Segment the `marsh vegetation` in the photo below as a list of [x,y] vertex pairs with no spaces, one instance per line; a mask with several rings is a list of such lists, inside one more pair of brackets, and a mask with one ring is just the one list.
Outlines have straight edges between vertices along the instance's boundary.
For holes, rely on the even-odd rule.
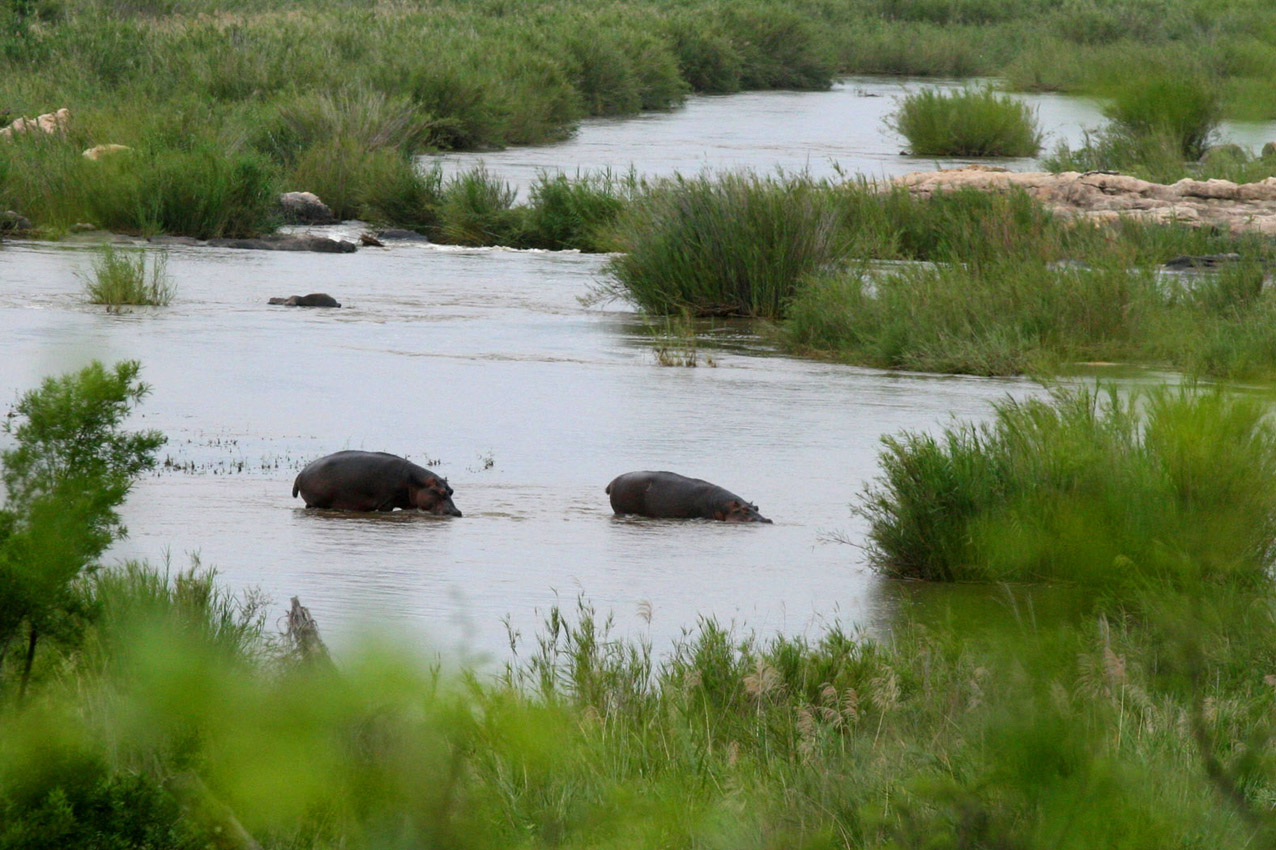
[[83,280],[86,296],[90,303],[105,305],[110,309],[119,309],[126,306],[167,306],[171,301],[176,288],[167,271],[167,257],[162,253],[149,256],[141,250],[122,249],[106,244],[99,249],[90,270],[84,274]]
[[[806,637],[765,638],[705,619],[663,651],[621,634],[586,602],[550,609],[536,635],[511,635],[512,655],[500,670],[462,670],[384,645],[348,649],[333,665],[269,627],[261,596],[230,594],[207,570],[97,565],[98,543],[121,532],[108,510],[153,457],[156,435],[124,433],[119,416],[142,397],[134,364],[54,379],[23,398],[10,430],[21,449],[3,455],[7,493],[0,551],[7,627],[5,636],[40,634],[31,651],[0,659],[0,847],[84,846],[321,848],[454,846],[813,847],[1047,846],[1244,847],[1270,837],[1272,666],[1271,525],[1276,438],[1257,403],[1213,393],[1158,391],[1135,397],[1073,389],[1039,402],[1001,405],[986,428],[958,422],[937,438],[900,434],[884,443],[881,480],[865,496],[880,570],[968,582],[959,593],[910,593],[882,637],[828,628]],[[78,493],[78,505],[105,520],[96,538],[72,537],[40,505]],[[103,451],[64,457],[56,435],[106,411]],[[34,581],[52,554],[67,566],[55,583]],[[132,458],[125,466],[100,466],[107,455]]]

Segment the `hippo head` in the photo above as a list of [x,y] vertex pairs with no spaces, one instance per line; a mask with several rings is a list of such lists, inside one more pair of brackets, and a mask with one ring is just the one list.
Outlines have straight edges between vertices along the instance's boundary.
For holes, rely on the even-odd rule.
[[769,524],[773,521],[764,517],[759,513],[757,506],[737,499],[732,499],[727,502],[723,509],[714,512],[715,519],[728,522],[757,522]]
[[430,475],[426,479],[410,489],[410,496],[413,506],[424,512],[440,516],[450,516],[461,517],[462,513],[455,505],[451,497],[454,491],[448,484],[446,479]]

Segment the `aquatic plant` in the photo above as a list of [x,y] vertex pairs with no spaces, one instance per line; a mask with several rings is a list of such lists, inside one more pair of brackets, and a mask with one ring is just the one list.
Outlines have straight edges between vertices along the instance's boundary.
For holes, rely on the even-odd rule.
[[829,191],[809,179],[760,177],[751,173],[680,178],[655,183],[626,209],[614,230],[618,247],[626,253],[612,259],[607,266],[616,283],[615,294],[625,294],[646,311],[658,314],[690,310],[695,315],[733,315],[779,317],[802,276],[840,260],[844,247],[838,213]]
[[542,173],[531,187],[521,244],[527,247],[557,250],[575,249],[587,252],[609,251],[611,228],[629,200],[638,191],[636,178],[632,175],[619,178],[609,173],[578,176],[570,179],[563,174],[551,175]]
[[883,475],[867,489],[860,512],[869,521],[870,562],[886,575],[948,581],[1057,581],[1085,587],[1122,602],[1150,586],[1189,589],[1200,585],[1254,588],[1267,584],[1276,551],[1276,432],[1258,402],[1222,393],[1163,387],[1120,395],[1081,387],[1053,389],[1048,399],[996,403],[993,422],[982,426],[961,422],[946,426],[940,436],[914,432],[885,438],[880,460]]
[[118,249],[108,243],[97,250],[91,272],[84,276],[85,293],[90,303],[101,304],[117,309],[124,306],[167,306],[175,293],[175,286],[167,272],[167,256],[162,253],[155,253],[148,259],[147,251]]
[[890,128],[906,138],[914,155],[974,157],[998,156],[1007,157],[1027,157],[1039,153],[1042,136],[1031,108],[1022,102],[985,88],[980,89],[966,88],[956,91],[927,88],[905,96],[887,122]]

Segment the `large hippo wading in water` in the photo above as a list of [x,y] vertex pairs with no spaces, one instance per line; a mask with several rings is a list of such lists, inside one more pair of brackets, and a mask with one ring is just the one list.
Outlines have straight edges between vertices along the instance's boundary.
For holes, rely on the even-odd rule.
[[606,487],[615,514],[633,514],[655,518],[701,518],[732,522],[773,522],[759,514],[757,507],[723,488],[708,482],[665,471],[640,471],[620,475]]
[[461,517],[462,513],[451,500],[453,490],[445,479],[401,457],[382,452],[342,451],[313,461],[302,470],[294,482],[293,497],[302,496],[307,507],[352,511],[391,511],[395,509],[416,509],[435,515]]

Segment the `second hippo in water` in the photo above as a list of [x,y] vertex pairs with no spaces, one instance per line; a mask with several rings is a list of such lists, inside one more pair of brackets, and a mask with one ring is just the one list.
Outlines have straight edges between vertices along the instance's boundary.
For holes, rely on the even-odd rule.
[[706,481],[666,471],[639,471],[620,475],[606,487],[615,514],[633,514],[655,518],[701,518],[732,522],[773,522],[759,514],[757,507],[723,488]]
[[331,296],[325,293],[313,293],[303,296],[291,296],[287,298],[277,297],[268,299],[268,304],[301,307],[313,307],[340,308],[341,304]]
[[451,500],[453,490],[444,478],[401,457],[381,452],[343,451],[323,457],[307,465],[296,478],[292,492],[295,499],[300,494],[308,507],[352,511],[391,511],[395,509],[416,509],[435,515],[461,517],[462,513]]

